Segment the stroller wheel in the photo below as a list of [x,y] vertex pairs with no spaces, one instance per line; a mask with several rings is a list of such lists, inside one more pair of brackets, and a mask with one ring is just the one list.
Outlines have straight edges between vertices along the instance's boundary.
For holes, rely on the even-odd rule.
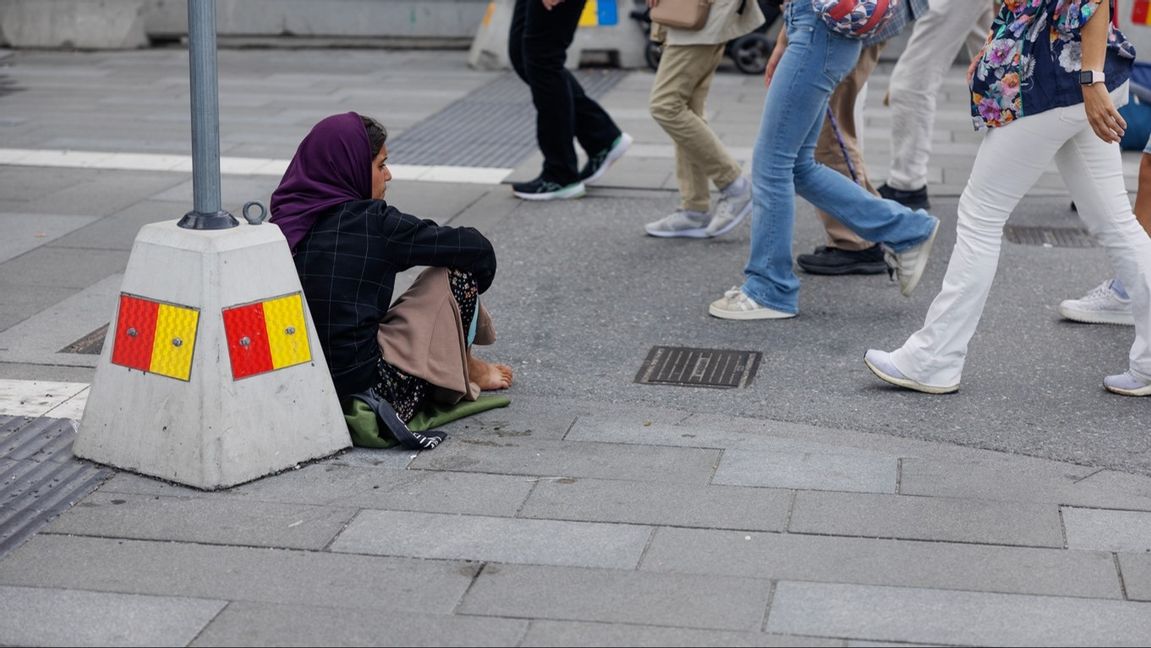
[[653,71],[658,70],[659,64],[662,54],[662,45],[657,42],[649,40],[645,49],[644,54],[645,60],[647,64]]
[[762,74],[765,69],[773,48],[771,40],[761,33],[751,33],[737,39],[730,44],[729,54],[738,70],[743,73],[751,75]]

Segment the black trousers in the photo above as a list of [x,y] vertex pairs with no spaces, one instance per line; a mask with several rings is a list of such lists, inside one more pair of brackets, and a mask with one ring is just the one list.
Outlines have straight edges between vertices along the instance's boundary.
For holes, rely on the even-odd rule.
[[551,10],[545,9],[541,0],[516,0],[509,36],[509,55],[515,71],[530,87],[537,114],[537,140],[544,157],[543,178],[565,185],[573,183],[579,179],[578,159],[573,144],[573,138],[591,155],[611,146],[622,132],[599,104],[587,96],[579,82],[564,66],[567,50],[573,40],[586,0],[565,0]]

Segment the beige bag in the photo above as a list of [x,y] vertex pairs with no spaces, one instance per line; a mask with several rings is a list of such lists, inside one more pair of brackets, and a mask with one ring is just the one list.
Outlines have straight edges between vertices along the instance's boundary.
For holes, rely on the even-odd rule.
[[653,22],[669,27],[693,31],[701,29],[706,25],[713,0],[660,0],[656,6],[651,9],[650,16]]

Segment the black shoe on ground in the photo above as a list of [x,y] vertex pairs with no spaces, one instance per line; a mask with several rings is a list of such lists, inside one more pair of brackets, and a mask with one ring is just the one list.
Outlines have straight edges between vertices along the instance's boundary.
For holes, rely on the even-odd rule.
[[797,257],[797,265],[807,273],[819,275],[874,274],[881,274],[887,271],[887,265],[884,259],[884,253],[880,246],[876,244],[870,248],[860,251],[852,251],[824,246],[817,247],[813,254],[802,254]]
[[612,164],[623,156],[633,142],[633,138],[628,133],[621,133],[607,148],[590,155],[580,174],[580,179],[587,184],[592,184],[598,181],[605,174]]
[[583,182],[579,181],[565,186],[546,179],[541,176],[527,182],[513,184],[512,188],[515,196],[522,199],[537,201],[578,198],[586,195],[586,189]]
[[878,188],[878,192],[883,198],[893,200],[903,205],[912,209],[929,209],[930,207],[926,186],[920,189],[912,191],[906,191],[893,188],[885,183]]

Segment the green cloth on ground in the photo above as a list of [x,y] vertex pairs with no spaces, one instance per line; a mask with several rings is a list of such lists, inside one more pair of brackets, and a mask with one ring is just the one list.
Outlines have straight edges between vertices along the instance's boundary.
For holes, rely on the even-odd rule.
[[[479,398],[475,401],[461,401],[453,405],[446,405],[431,403],[425,404],[407,425],[411,431],[421,432],[438,427],[459,419],[493,409],[507,407],[511,400],[504,396],[487,395]],[[375,413],[370,406],[356,398],[347,398],[342,403],[345,420],[348,426],[352,441],[355,446],[384,449],[399,444],[386,430],[381,428]]]

